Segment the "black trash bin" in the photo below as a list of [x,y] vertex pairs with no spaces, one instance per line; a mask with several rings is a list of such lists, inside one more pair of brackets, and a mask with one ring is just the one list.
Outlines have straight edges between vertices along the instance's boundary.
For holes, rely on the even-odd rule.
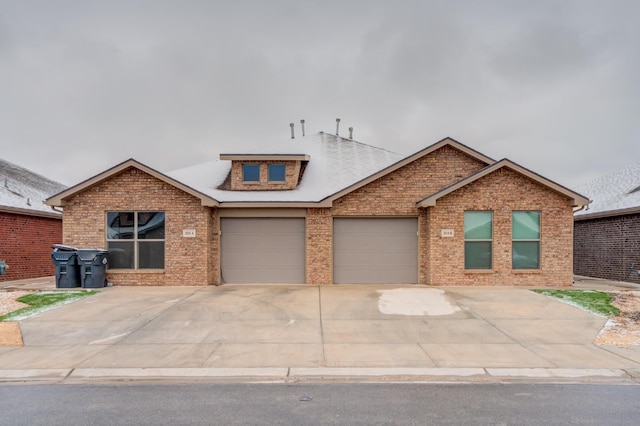
[[80,274],[77,256],[77,248],[63,245],[53,245],[52,259],[55,266],[56,288],[70,288],[81,287]]
[[101,288],[107,286],[106,275],[106,271],[108,250],[96,249],[78,249],[77,254],[81,272],[81,284],[83,288]]

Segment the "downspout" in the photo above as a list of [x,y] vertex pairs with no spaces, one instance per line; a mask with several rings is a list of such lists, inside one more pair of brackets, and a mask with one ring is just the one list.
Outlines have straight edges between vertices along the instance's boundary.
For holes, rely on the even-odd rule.
[[63,210],[61,209],[56,209],[56,206],[51,206],[51,209],[56,212],[62,214],[63,212]]
[[583,205],[578,208],[579,209],[573,210],[573,214],[574,214],[583,210],[584,210],[587,205]]

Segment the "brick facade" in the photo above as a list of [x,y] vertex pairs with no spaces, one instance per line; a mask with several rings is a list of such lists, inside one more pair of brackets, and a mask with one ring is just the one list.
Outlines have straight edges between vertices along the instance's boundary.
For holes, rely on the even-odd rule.
[[[305,253],[306,284],[325,285],[333,283],[333,217],[416,217],[418,221],[418,283],[432,285],[484,285],[563,286],[572,284],[573,238],[573,212],[566,197],[529,178],[503,167],[439,199],[434,207],[418,208],[417,202],[486,167],[485,163],[450,145],[446,145],[335,200],[330,208],[306,208]],[[202,207],[199,199],[136,168],[130,168],[72,196],[64,208],[64,243],[77,246],[106,247],[105,212],[110,211],[166,211],[165,271],[108,271],[108,280],[121,285],[197,285],[218,284],[221,247],[218,207]],[[515,271],[511,269],[511,212],[515,210],[535,210],[541,212],[541,268],[533,271]],[[465,210],[493,210],[493,269],[488,271],[465,271],[464,266],[464,243],[463,216]],[[287,167],[287,184],[299,170],[300,162],[290,161]],[[232,180],[242,176],[242,162],[233,162]],[[196,238],[183,238],[182,229],[196,229]],[[441,229],[454,229],[454,238],[444,238],[440,236]],[[266,162],[258,161],[262,165],[260,186],[266,179]]]
[[[507,169],[500,169],[438,200],[436,206],[428,208],[429,223],[426,240],[429,246],[428,251],[432,267],[427,273],[424,284],[437,285],[561,286],[572,285],[573,235],[573,210],[568,204],[566,198],[530,179]],[[520,210],[541,211],[540,270],[512,270],[511,213]],[[464,269],[464,213],[468,210],[493,211],[492,270],[470,271]],[[454,229],[454,238],[441,237],[441,229]]]
[[62,243],[62,221],[58,219],[11,213],[0,212],[0,258],[6,261],[9,267],[4,275],[0,275],[0,281],[6,281],[51,276],[56,273],[51,258],[51,244]]
[[635,271],[640,269],[640,214],[617,216],[575,221],[574,256],[574,272],[579,275],[614,280],[640,283],[640,275]]
[[[210,208],[202,207],[199,200],[192,196],[135,168],[130,168],[72,197],[64,207],[63,234],[65,244],[80,247],[91,247],[106,248],[106,211],[164,211],[166,220],[165,227],[165,270],[108,270],[107,279],[119,285],[204,285],[217,283],[217,262],[213,261],[218,252],[218,240],[215,236],[217,221]],[[187,238],[182,236],[183,229],[195,229],[196,238]]]

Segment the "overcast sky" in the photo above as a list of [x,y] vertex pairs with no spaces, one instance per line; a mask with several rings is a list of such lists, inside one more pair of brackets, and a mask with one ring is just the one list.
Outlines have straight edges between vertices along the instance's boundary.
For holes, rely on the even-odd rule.
[[354,139],[407,155],[448,136],[498,160],[506,157],[570,188],[607,172],[640,161],[640,0],[560,1],[397,0],[391,1],[276,0],[250,1],[118,1],[0,0],[0,157],[71,186],[131,157],[163,172],[215,158],[222,151],[239,151],[252,146],[278,143],[289,138],[289,123],[305,119],[308,131],[335,132],[335,117],[341,117],[341,135],[354,126]]

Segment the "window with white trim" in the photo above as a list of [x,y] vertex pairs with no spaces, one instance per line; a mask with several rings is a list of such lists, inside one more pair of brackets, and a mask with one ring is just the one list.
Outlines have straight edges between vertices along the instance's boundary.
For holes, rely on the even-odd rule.
[[165,257],[165,212],[107,212],[106,216],[107,226],[107,244],[109,251],[109,269],[164,269]]

